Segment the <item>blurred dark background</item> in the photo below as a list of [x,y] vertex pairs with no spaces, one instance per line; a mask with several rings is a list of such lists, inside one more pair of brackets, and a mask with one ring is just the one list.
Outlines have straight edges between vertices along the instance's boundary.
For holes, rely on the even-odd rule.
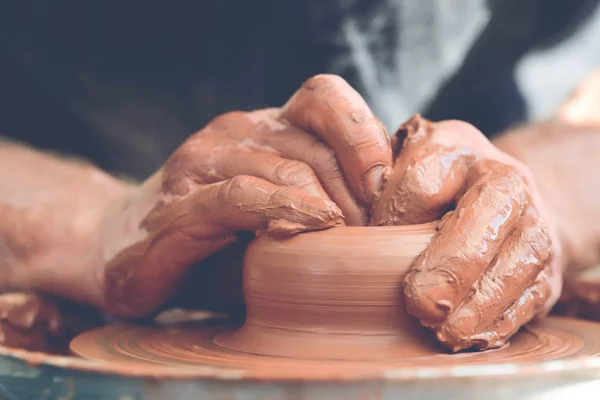
[[[598,0],[545,1],[539,0],[456,1],[456,10],[436,11],[437,0],[261,1],[228,1],[208,0],[191,2],[44,1],[0,1],[0,133],[37,146],[86,157],[107,170],[141,179],[153,172],[185,138],[221,112],[282,105],[307,77],[319,73],[337,73],[344,77],[375,105],[380,87],[368,86],[374,80],[387,90],[397,91],[402,104],[408,104],[387,122],[398,124],[418,110],[433,119],[460,118],[474,123],[490,136],[528,119],[527,105],[515,78],[515,66],[527,53],[558,45],[576,33],[597,10]],[[415,95],[382,81],[379,66],[392,75],[410,74],[411,57],[418,58],[429,45],[428,33],[435,39],[446,34],[436,26],[447,16],[460,17],[470,6],[475,12],[484,7],[489,18],[470,40],[458,65],[436,87],[433,94],[418,103],[410,103]],[[365,78],[370,67],[361,64],[370,53],[376,65],[371,81]],[[421,32],[417,38],[406,46],[406,35]],[[457,20],[456,32],[470,20]],[[426,62],[437,63],[435,50]],[[368,43],[363,53],[357,43]],[[399,55],[409,59],[401,64]],[[414,64],[416,70],[426,64]]]

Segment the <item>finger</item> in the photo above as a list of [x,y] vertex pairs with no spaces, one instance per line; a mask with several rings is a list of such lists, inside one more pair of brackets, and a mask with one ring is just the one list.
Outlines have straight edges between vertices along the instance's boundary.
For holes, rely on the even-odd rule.
[[392,165],[390,140],[384,127],[372,113],[362,97],[345,81],[340,77],[332,75],[318,75],[307,80],[282,109],[282,117],[302,130],[315,134],[333,148],[343,169],[351,189],[360,202],[367,204],[377,197],[383,185],[384,173]]
[[[155,215],[161,212],[155,209],[143,224],[144,228],[151,230],[157,229],[153,224],[170,223],[173,229],[155,237],[148,243],[143,242],[135,245],[120,253],[106,265],[103,280],[103,302],[97,306],[110,315],[123,318],[137,318],[146,316],[168,300],[181,284],[185,274],[195,261],[201,260],[227,246],[235,241],[235,235],[208,238],[200,236],[210,234],[206,231],[202,232],[192,230],[194,236],[187,232],[192,222],[185,223],[183,214],[169,220],[163,215]],[[172,208],[167,213],[173,212]]]
[[227,181],[207,186],[201,189],[196,197],[195,207],[199,212],[212,211],[208,223],[218,230],[231,232],[253,230],[266,230],[273,234],[280,235],[288,235],[304,231],[323,229],[340,224],[342,220],[341,210],[331,201],[309,195],[303,191],[290,187],[281,187],[256,177],[244,176],[239,176]]
[[105,302],[102,306],[111,314],[127,317],[142,316],[155,309],[170,297],[192,264],[209,256],[235,241],[235,232],[265,230],[275,236],[285,236],[304,231],[325,229],[342,223],[342,213],[333,202],[309,195],[304,191],[291,187],[280,187],[260,178],[248,176],[238,176],[229,180],[207,185],[200,185],[191,190],[186,196],[161,205],[151,211],[140,227],[150,233],[161,232],[150,240],[135,245],[117,255],[106,268],[104,296]]
[[501,249],[475,287],[475,292],[448,317],[437,331],[437,336],[442,343],[450,344],[455,351],[476,346],[481,349],[488,348],[497,344],[494,333],[490,328],[494,322],[513,304],[521,297],[525,290],[533,284],[541,271],[549,262],[551,251],[551,239],[544,223],[540,220],[535,211],[531,211],[522,217],[515,229],[502,245]]
[[236,147],[231,149],[221,157],[212,160],[213,174],[212,179],[206,179],[206,184],[230,179],[240,175],[254,176],[268,181],[279,186],[291,186],[302,190],[312,196],[330,200],[325,190],[321,185],[312,169],[306,164],[302,162],[283,158],[275,154],[254,151],[249,149]]
[[[470,130],[475,128],[465,123],[431,123],[417,114],[402,126],[396,135],[397,141],[401,140],[403,144],[380,198],[374,205],[370,225],[395,225],[416,224],[434,221],[446,212],[453,203],[457,194],[464,185],[469,169],[469,164],[473,156],[469,148],[460,142],[464,139],[460,134],[461,130]],[[455,137],[456,143],[439,143],[437,136]],[[476,129],[474,135],[481,135]]]
[[240,175],[229,180],[207,185],[201,185],[179,202],[153,211],[144,223],[144,228],[153,231],[159,226],[169,226],[186,236],[198,240],[210,240],[220,237],[225,237],[239,231],[251,231],[266,230],[276,235],[290,235],[298,232],[323,229],[340,224],[343,218],[340,210],[332,201],[312,196],[301,190],[291,187],[280,187],[260,178]]
[[[322,196],[322,190],[314,190],[316,185],[324,189],[327,194],[342,210],[346,223],[350,225],[366,225],[367,219],[366,211],[358,204],[348,187],[333,150],[315,136],[274,119],[279,115],[277,109],[266,109],[248,113],[234,112],[223,115],[211,122],[209,132],[204,132],[191,140],[171,157],[165,168],[170,169],[168,187],[191,179],[198,183],[213,183],[240,175],[248,175],[260,177],[281,186],[295,185],[310,175],[316,175],[318,181],[311,185],[312,189],[309,194]],[[299,166],[303,173],[295,176],[286,173],[295,166],[289,164],[279,171],[284,173],[286,179],[279,179],[271,173],[267,173],[269,166],[254,159],[246,159],[250,155],[243,150],[250,150],[263,154],[278,155],[285,159],[298,161],[308,165],[313,171],[309,173]],[[184,193],[185,189],[181,190],[173,189],[174,193]]]
[[[272,120],[267,127],[258,128],[254,143],[247,141],[243,142],[248,148],[259,151],[272,151],[287,159],[297,160],[311,167],[322,186],[331,199],[339,206],[342,211],[347,225],[366,225],[368,221],[367,213],[364,207],[360,206],[348,186],[334,150],[320,139],[301,130],[278,121]],[[264,111],[249,114],[252,116],[258,113],[257,120],[265,121]]]
[[487,343],[487,347],[478,347],[482,350],[500,347],[525,324],[534,320],[539,314],[544,312],[545,304],[551,296],[552,288],[543,270],[535,284],[525,290],[519,299],[508,308],[493,324],[487,332],[485,340],[481,340],[480,344],[483,346]]
[[[332,200],[339,206],[343,213],[346,224],[352,226],[362,226],[366,225],[368,221],[368,217],[366,209],[359,204],[347,185],[345,178],[334,152],[329,146],[324,143],[317,140],[310,148],[310,151],[304,151],[305,147],[300,146],[296,147],[292,147],[293,141],[289,146],[285,146],[280,147],[280,154],[285,157],[301,161],[312,167],[319,181]],[[310,136],[303,135],[307,140]]]
[[525,202],[525,191],[523,178],[511,167],[499,165],[495,168],[481,174],[460,200],[455,211],[450,215],[425,251],[419,257],[405,280],[405,295],[408,311],[426,326],[435,326],[443,320],[456,309],[473,289],[475,283],[498,252],[501,245],[515,226]]

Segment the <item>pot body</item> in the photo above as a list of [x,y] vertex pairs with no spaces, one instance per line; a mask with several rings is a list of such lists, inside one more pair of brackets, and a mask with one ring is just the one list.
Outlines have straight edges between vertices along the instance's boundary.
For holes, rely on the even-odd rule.
[[424,340],[423,330],[406,312],[402,293],[403,281],[416,259],[431,241],[436,223],[422,225],[381,227],[338,227],[323,231],[300,234],[284,240],[277,240],[264,235],[259,237],[249,246],[245,257],[243,275],[243,289],[247,312],[245,325],[238,332],[217,337],[216,343],[229,349],[248,353],[299,358],[346,359],[370,359],[394,357],[414,350],[419,353],[419,342]]

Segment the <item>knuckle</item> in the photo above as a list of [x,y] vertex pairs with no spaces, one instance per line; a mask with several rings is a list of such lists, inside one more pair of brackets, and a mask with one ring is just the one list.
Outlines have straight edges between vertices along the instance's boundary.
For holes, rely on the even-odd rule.
[[254,177],[245,175],[238,175],[226,181],[219,186],[216,196],[218,201],[227,204],[237,204],[241,202],[249,196],[249,190],[253,190],[260,184],[256,181],[259,179]]
[[199,144],[193,141],[188,141],[175,151],[167,161],[164,166],[164,178],[163,185],[166,191],[174,194],[183,195],[189,191],[192,178],[193,172],[197,166],[198,161],[203,158],[199,156],[200,149]]
[[238,111],[231,111],[220,115],[211,120],[207,126],[214,127],[221,127],[230,125],[233,123],[238,123],[250,120],[246,112]]
[[513,186],[524,186],[526,181],[525,176],[521,170],[513,166],[504,164],[499,167],[499,172],[503,174],[503,179],[507,182]]
[[476,139],[478,143],[481,140],[490,143],[485,136],[480,130],[470,123],[462,120],[447,120],[437,123],[437,129],[432,130],[432,135],[437,138],[449,138],[447,137],[455,138],[463,142],[473,144],[470,140]]
[[[371,112],[367,109],[363,108],[359,108],[350,111],[348,116],[349,116],[350,121],[357,124],[361,124],[365,122],[365,121],[369,121],[372,116]],[[381,128],[377,126],[373,126],[374,130],[380,129]],[[368,139],[368,135],[365,135],[367,138]],[[365,140],[368,142],[370,140]],[[372,140],[374,139],[369,139]]]
[[483,174],[475,186],[477,187],[484,198],[488,198],[495,203],[508,201],[515,202],[522,205],[526,203],[527,197],[526,182],[520,171],[516,168],[510,165],[499,163],[495,163],[488,173]]
[[229,180],[227,184],[223,186],[226,187],[228,192],[243,190],[247,187],[254,183],[254,178],[250,176],[244,175],[238,175]]
[[406,196],[410,197],[411,203],[413,203],[421,208],[435,208],[444,205],[450,198],[446,199],[440,191],[440,185],[437,179],[432,179],[432,171],[424,162],[419,162],[405,170],[404,186],[412,188],[410,191],[402,191]]
[[417,164],[408,168],[405,173],[405,181],[406,185],[412,188],[411,194],[419,201],[424,201],[428,203],[432,200],[439,191],[439,188],[435,180],[428,179],[424,179],[426,172],[424,165]]
[[501,174],[495,182],[496,184],[492,186],[493,189],[502,191],[508,193],[520,193],[524,194],[520,197],[521,201],[524,201],[525,187],[525,181],[522,174],[517,170],[510,166],[501,167],[498,172]]
[[249,135],[255,132],[258,122],[263,118],[258,114],[254,114],[250,112],[232,111],[215,117],[201,132],[205,134],[210,133],[217,136],[221,140],[226,139],[239,140],[240,137]]
[[485,159],[475,164],[475,171],[482,177],[479,181],[480,186],[486,185],[493,189],[508,192],[520,192],[524,196],[527,187],[531,186],[532,178],[531,172],[527,168],[502,162],[495,160]]
[[191,140],[186,142],[178,149],[174,152],[172,156],[168,162],[168,165],[172,167],[179,168],[192,164],[197,157],[200,143]]
[[437,144],[441,146],[459,149],[464,152],[481,157],[488,157],[495,158],[494,153],[498,151],[482,132],[470,123],[458,120],[448,120],[430,124],[426,134],[429,142]]
[[341,77],[337,75],[331,74],[319,74],[310,78],[303,83],[303,88],[310,90],[330,90],[340,86],[348,85],[346,81]]
[[360,129],[360,134],[346,136],[345,139],[346,143],[357,152],[362,152],[367,153],[373,149],[390,146],[390,142],[385,129],[383,129],[381,124],[371,112],[369,109],[352,110],[349,115],[349,119],[352,124],[361,124]]
[[551,255],[552,245],[552,239],[544,221],[538,218],[534,222],[524,233],[524,240],[527,245],[532,256],[540,262],[538,263],[544,264],[548,261]]

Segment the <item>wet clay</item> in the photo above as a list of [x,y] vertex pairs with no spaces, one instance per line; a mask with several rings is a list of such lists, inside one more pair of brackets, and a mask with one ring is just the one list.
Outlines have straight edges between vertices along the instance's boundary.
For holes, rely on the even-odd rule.
[[405,299],[408,312],[419,319],[423,325],[433,329],[439,341],[455,352],[473,347],[484,350],[501,346],[523,325],[535,318],[545,315],[560,292],[560,251],[555,230],[547,216],[529,172],[515,159],[499,151],[474,126],[462,121],[433,122],[416,115],[400,127],[396,136],[395,161],[378,201],[374,203],[371,225],[401,225],[421,223],[441,218],[439,230],[426,250],[419,256],[405,281]]
[[298,358],[353,359],[399,358],[439,352],[439,347],[423,340],[428,333],[418,326],[418,322],[407,314],[402,292],[402,283],[417,256],[426,248],[436,230],[436,223],[419,225],[388,227],[337,227],[325,231],[305,233],[283,240],[277,240],[263,234],[250,244],[244,261],[243,286],[247,312],[245,325],[235,333],[217,336],[214,343],[228,349],[247,353]]
[[397,374],[412,376],[427,368],[436,368],[436,376],[457,376],[468,371],[476,375],[477,366],[509,363],[513,372],[541,367],[537,362],[556,360],[571,361],[600,355],[600,324],[550,316],[538,324],[531,324],[502,347],[484,352],[449,354],[418,321],[408,314],[403,299],[403,282],[415,260],[429,244],[437,230],[437,222],[423,225],[374,227],[337,227],[324,231],[306,233],[279,240],[266,235],[259,236],[248,248],[244,266],[244,295],[247,307],[247,320],[241,327],[226,321],[208,321],[195,326],[150,327],[123,325],[110,325],[84,333],[73,340],[70,347],[73,354],[117,367],[127,365],[132,369],[154,373],[179,371],[192,375],[197,372],[220,371],[220,376],[248,379],[290,380],[363,379],[388,377]]
[[[97,368],[102,366],[106,371],[126,375],[137,375],[180,378],[189,377],[206,377],[231,380],[238,379],[322,381],[386,379],[449,378],[471,376],[489,378],[490,371],[496,377],[500,375],[516,375],[523,377],[531,373],[549,373],[548,367],[552,366],[552,371],[559,370],[570,364],[581,362],[584,369],[586,359],[600,355],[600,324],[561,317],[549,317],[537,324],[530,326],[513,337],[508,345],[495,350],[454,354],[439,352],[406,353],[403,357],[354,361],[320,359],[316,360],[256,355],[228,350],[216,345],[213,340],[216,335],[222,335],[232,331],[234,327],[215,322],[194,327],[162,328],[127,325],[110,325],[82,334],[71,342],[72,353],[93,361],[100,361],[92,365]],[[73,365],[78,359],[71,358]]]

